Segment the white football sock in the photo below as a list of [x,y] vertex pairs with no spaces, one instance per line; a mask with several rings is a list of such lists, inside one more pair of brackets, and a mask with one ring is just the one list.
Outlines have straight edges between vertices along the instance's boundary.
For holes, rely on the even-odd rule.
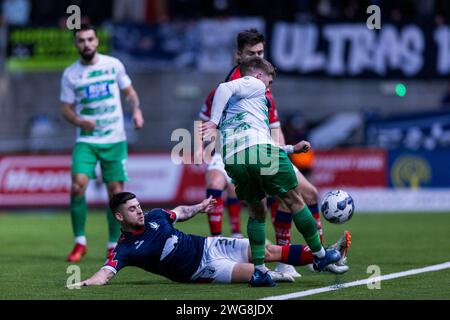
[[114,249],[117,244],[117,242],[108,242],[106,246],[108,250],[110,249]]
[[78,236],[76,237],[75,238],[75,243],[82,244],[80,245],[85,245],[87,244],[87,240],[85,236]]
[[316,252],[313,252],[313,255],[319,257],[317,258],[322,258],[324,257],[326,253],[324,248],[322,247],[320,251]]
[[266,273],[269,269],[264,265],[266,264],[261,264],[263,265],[255,265],[255,269],[257,269],[264,273]]

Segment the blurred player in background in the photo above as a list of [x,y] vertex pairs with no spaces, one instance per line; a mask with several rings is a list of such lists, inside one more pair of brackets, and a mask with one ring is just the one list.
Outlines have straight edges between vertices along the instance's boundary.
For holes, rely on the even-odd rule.
[[[227,187],[228,193],[234,195],[233,203],[239,203],[235,197],[234,187],[224,168],[224,164],[220,154],[214,154],[207,168],[206,178],[207,196],[212,195],[217,201],[217,205],[208,216],[211,233],[212,235],[221,233],[223,208],[222,191]],[[263,34],[254,29],[249,29],[239,33],[236,38],[237,46],[235,57],[237,64],[230,72],[226,78],[225,82],[241,78],[240,67],[241,60],[254,56],[264,58],[265,39]],[[281,204],[273,197],[268,197],[267,203],[270,208],[271,214],[276,236],[276,244],[281,245],[286,245],[290,243],[291,237],[292,216],[286,206],[282,202]],[[317,190],[294,165],[294,170],[299,184],[302,196],[317,223],[321,241],[323,241],[323,232],[318,205],[319,195]],[[269,125],[273,139],[281,146],[286,145],[285,140],[278,116],[276,105],[270,88],[267,88],[266,95],[269,113]],[[212,105],[216,89],[213,89],[208,95],[200,113],[200,121],[209,121],[211,114]],[[240,222],[239,211],[229,207],[231,225],[233,230],[240,230]],[[275,270],[284,272],[296,277],[300,277],[300,275],[293,267],[280,262],[276,266]],[[338,265],[334,264],[327,266],[327,270],[336,273],[342,273],[348,271],[348,266],[341,262]],[[301,155],[293,155],[296,157]]]
[[[103,181],[106,185],[108,194],[110,198],[115,194],[123,191],[124,183],[127,179],[126,163],[127,159],[127,146],[120,92],[124,93],[126,100],[132,109],[133,119],[135,129],[141,128],[144,123],[138,96],[122,63],[117,59],[97,52],[99,41],[94,27],[89,25],[82,25],[80,29],[74,31],[74,43],[79,52],[80,59],[64,70],[62,78],[60,100],[62,104],[62,113],[66,120],[77,127],[77,137],[72,156],[72,176],[70,206],[72,227],[75,239],[75,246],[67,258],[68,262],[77,262],[87,253],[87,242],[85,232],[85,227],[87,212],[85,193],[89,180],[95,178],[95,168],[99,161],[101,169]],[[108,208],[107,217],[109,232],[109,239],[107,245],[107,256],[111,253],[115,246],[120,234],[120,227]]]
[[[174,223],[189,220],[200,212],[209,212],[213,207],[216,201],[211,196],[198,204],[190,206],[179,206],[171,210],[158,208],[144,213],[135,195],[128,192],[123,192],[113,196],[110,202],[110,208],[121,225],[122,235],[113,253],[100,270],[87,280],[72,285],[73,287],[95,285],[104,285],[116,275],[123,267],[134,266],[178,282],[186,282],[199,283],[203,282],[222,283],[248,282],[254,270],[248,239],[241,239],[221,237],[206,237],[190,234],[186,234],[173,227]],[[313,258],[310,250],[308,255],[301,255],[303,245],[289,245],[283,246],[267,245],[265,255],[266,261],[287,261],[296,265],[302,265],[312,262]],[[275,281],[294,282],[291,276],[278,272],[270,271],[272,277]],[[347,243],[341,239],[334,245],[344,251],[347,247]]]

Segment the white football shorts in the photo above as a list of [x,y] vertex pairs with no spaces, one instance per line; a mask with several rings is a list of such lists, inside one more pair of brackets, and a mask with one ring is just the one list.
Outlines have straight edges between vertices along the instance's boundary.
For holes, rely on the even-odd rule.
[[228,183],[232,183],[231,179],[228,175],[225,169],[225,167],[222,156],[221,157],[220,153],[214,153],[214,154],[211,158],[211,162],[209,163],[207,167],[207,171],[212,170],[217,170],[221,172],[225,175],[226,178]]
[[204,246],[203,256],[198,269],[191,278],[192,281],[222,283],[231,283],[232,273],[235,263],[249,263],[248,256],[249,240],[225,237],[207,237]]

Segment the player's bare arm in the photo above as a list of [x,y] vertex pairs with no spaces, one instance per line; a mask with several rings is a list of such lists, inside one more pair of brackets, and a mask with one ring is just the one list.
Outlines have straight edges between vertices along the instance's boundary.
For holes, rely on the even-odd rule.
[[196,123],[198,124],[197,130],[194,130],[194,140],[195,138],[194,145],[195,148],[194,153],[194,163],[196,164],[200,164],[204,158],[204,152],[206,145],[203,140],[201,132],[204,121],[199,119]]
[[131,108],[132,109],[133,117],[134,129],[138,129],[142,128],[144,124],[144,120],[140,106],[140,102],[139,97],[136,91],[132,85],[131,85],[121,91],[124,93],[125,99]]
[[91,120],[85,119],[82,118],[77,115],[74,109],[74,104],[64,103],[62,105],[62,112],[65,119],[69,122],[78,127],[79,127],[84,130],[88,130],[89,131],[94,129],[95,127],[95,122]]
[[178,217],[177,221],[185,221],[195,216],[197,213],[202,212],[208,213],[213,207],[213,206],[216,202],[216,200],[212,198],[212,196],[208,197],[210,198],[205,199],[200,203],[195,205],[189,206],[179,206],[173,209],[172,211],[176,212],[176,213]]
[[74,283],[76,284],[71,285],[71,287],[79,287],[86,286],[99,285],[103,285],[107,284],[114,276],[116,274],[112,271],[106,268],[102,268],[92,276],[89,278],[79,283]]
[[280,146],[284,146],[286,144],[285,139],[281,126],[277,126],[279,127],[271,128],[271,135],[273,140],[276,144]]

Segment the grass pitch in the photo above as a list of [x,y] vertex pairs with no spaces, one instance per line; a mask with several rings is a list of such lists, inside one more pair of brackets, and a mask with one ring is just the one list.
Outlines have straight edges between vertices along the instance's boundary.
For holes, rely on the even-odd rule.
[[[334,242],[344,229],[352,231],[352,244],[348,260],[350,271],[344,275],[320,274],[311,273],[305,266],[296,268],[303,276],[294,283],[281,283],[273,288],[250,288],[245,284],[222,285],[204,284],[180,284],[133,267],[124,268],[107,286],[69,290],[65,287],[69,274],[66,269],[71,265],[64,261],[73,244],[69,214],[61,212],[43,212],[27,213],[16,212],[12,213],[0,213],[0,299],[118,299],[177,300],[195,299],[202,300],[238,300],[255,299],[313,289],[368,278],[367,268],[371,265],[378,265],[382,275],[441,263],[450,261],[450,213],[434,213],[412,214],[400,213],[366,214],[358,213],[345,225],[332,225],[324,220],[324,242],[328,245]],[[369,290],[365,285],[305,297],[301,299],[450,299],[450,269],[383,281],[380,289]],[[102,212],[89,212],[87,222],[88,253],[79,265],[82,279],[90,276],[100,268],[105,260],[107,232],[106,215]],[[208,235],[206,216],[200,214],[189,221],[175,225],[182,231]],[[272,226],[268,222],[267,239],[274,240],[274,234]],[[229,234],[229,224],[225,213],[223,230],[225,235]],[[300,244],[301,238],[294,228],[292,242]],[[242,214],[242,227],[245,232],[247,215],[245,210]]]

